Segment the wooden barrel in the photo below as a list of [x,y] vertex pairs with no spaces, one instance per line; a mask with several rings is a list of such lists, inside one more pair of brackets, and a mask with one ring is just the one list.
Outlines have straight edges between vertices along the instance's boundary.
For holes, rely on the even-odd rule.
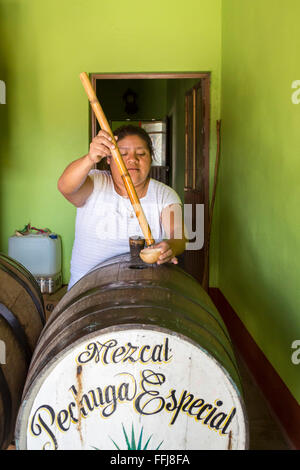
[[32,354],[45,321],[43,302],[38,285],[30,272],[23,266],[16,261],[0,252],[0,449],[6,449],[13,439],[16,417],[21,401],[22,393]]
[[54,309],[41,335],[33,356],[26,383],[16,427],[16,444],[18,449],[161,449],[246,449],[248,445],[248,428],[240,378],[229,335],[221,317],[207,294],[195,280],[178,266],[134,264],[127,253],[99,265],[71,288]]

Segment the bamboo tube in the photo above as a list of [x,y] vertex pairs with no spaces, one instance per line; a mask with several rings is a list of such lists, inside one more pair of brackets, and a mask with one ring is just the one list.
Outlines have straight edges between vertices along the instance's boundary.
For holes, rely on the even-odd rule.
[[84,72],[79,75],[88,97],[90,103],[101,128],[110,134],[112,141],[115,146],[111,151],[112,156],[117,165],[128,195],[138,220],[147,245],[149,246],[155,243],[148,223],[138,197],[130,176],[122,158],[112,131],[101,106],[87,74]]

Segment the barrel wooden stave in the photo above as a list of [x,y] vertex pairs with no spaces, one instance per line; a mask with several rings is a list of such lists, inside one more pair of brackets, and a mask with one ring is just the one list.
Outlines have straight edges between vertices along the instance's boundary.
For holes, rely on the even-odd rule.
[[[29,377],[36,360],[42,363],[47,351],[51,351],[51,347],[55,344],[55,350],[57,355],[57,344],[60,337],[62,347],[66,347],[65,338],[70,338],[69,331],[74,328],[73,321],[79,329],[79,317],[86,316],[88,308],[98,306],[97,318],[91,317],[95,321],[104,323],[110,320],[107,315],[101,320],[101,310],[105,305],[110,306],[132,305],[138,302],[154,306],[153,301],[154,295],[158,304],[165,305],[165,308],[175,308],[185,315],[191,322],[195,322],[207,329],[211,338],[211,345],[219,342],[216,348],[218,358],[231,371],[241,388],[241,382],[238,375],[238,370],[232,350],[232,345],[225,325],[211,300],[207,294],[191,276],[176,266],[165,265],[157,266],[140,264],[144,269],[132,269],[133,262],[128,254],[112,258],[96,267],[68,291],[49,317],[46,327],[43,331],[33,357],[30,369]],[[63,328],[67,328],[68,333],[64,333]],[[51,337],[53,342],[48,346]],[[187,282],[183,288],[183,281]],[[230,360],[224,359],[228,355]],[[158,324],[162,325],[157,317]],[[147,320],[146,314],[143,321]],[[45,361],[50,360],[49,356]]]
[[35,395],[43,385],[43,381],[54,371],[57,364],[78,344],[83,344],[86,338],[93,338],[97,332],[101,335],[108,331],[129,331],[133,328],[140,328],[145,331],[145,336],[153,328],[177,337],[186,338],[196,344],[200,345],[200,349],[218,364],[238,395],[243,410],[242,387],[228,332],[219,314],[207,295],[196,281],[176,266],[151,266],[144,269],[133,269],[129,256],[125,255],[110,260],[98,266],[71,288],[53,311],[41,335],[33,357],[24,390],[23,402],[19,415],[16,431],[17,442],[22,444],[20,448],[26,448],[24,432],[24,423],[29,417],[29,406],[33,405]]
[[[138,286],[151,285],[170,289],[183,294],[185,298],[195,302],[210,312],[222,326],[228,337],[229,337],[226,326],[215,306],[208,295],[194,278],[177,266],[165,264],[160,266],[154,265],[139,264],[139,269],[132,269],[133,264],[129,255],[125,254],[110,259],[98,265],[85,276],[78,281],[64,296],[55,308],[48,319],[47,326],[70,304],[73,304],[75,298],[85,294],[89,290],[109,287],[111,288],[132,283]],[[183,290],[182,283],[184,279],[186,283]]]
[[175,308],[191,320],[198,322],[220,340],[226,342],[228,348],[231,348],[231,342],[227,332],[214,316],[202,307],[171,289],[158,286],[148,285],[144,283],[138,287],[134,284],[127,283],[125,286],[121,284],[119,287],[113,286],[113,289],[106,285],[105,290],[93,289],[87,291],[80,296],[75,298],[73,302],[69,306],[64,309],[64,314],[57,317],[55,321],[47,325],[40,337],[41,340],[35,350],[32,360],[33,363],[38,356],[43,345],[56,336],[56,330],[60,331],[66,327],[71,326],[72,322],[82,316],[84,311],[93,307],[101,305],[101,308],[126,305],[133,306],[136,304],[158,306],[171,309]]
[[0,365],[1,370],[0,389],[0,448],[5,449],[12,442],[17,413],[21,400],[24,385],[32,354],[45,321],[42,298],[38,290],[38,285],[30,273],[19,263],[4,254],[0,254],[0,338],[5,346],[5,363]]
[[[22,272],[18,272],[18,269],[13,266],[8,266],[2,261],[0,261],[0,302],[5,305],[8,309],[12,311],[15,316],[24,330],[28,342],[30,347],[33,351],[45,322],[45,317],[41,316],[44,312],[43,304],[35,293],[35,284],[31,285],[31,281],[26,278],[25,277]],[[12,275],[17,276],[21,284],[12,277]],[[28,292],[24,287],[25,283],[28,290]]]
[[[6,428],[5,433],[3,432],[2,448],[5,449],[11,443],[13,435],[12,432],[18,410],[21,400],[23,388],[29,364],[24,357],[24,351],[12,333],[11,329],[4,320],[0,318],[0,335],[6,346],[6,364],[1,364],[1,370],[8,389],[9,397],[10,395],[11,406],[9,407],[2,396],[3,412],[1,416],[1,420],[2,429]],[[3,393],[1,388],[0,395]]]
[[0,253],[0,262],[2,265],[12,269],[17,273],[18,277],[22,278],[28,285],[33,292],[33,295],[35,295],[40,306],[41,316],[44,325],[43,298],[40,289],[34,277],[31,272],[26,269],[23,265],[16,260],[8,256],[3,253]]
[[238,372],[235,366],[232,356],[220,341],[219,341],[208,331],[194,322],[189,322],[186,318],[180,319],[180,313],[174,310],[171,312],[161,308],[146,307],[138,304],[135,308],[126,306],[117,306],[113,309],[91,311],[85,310],[81,318],[73,322],[72,327],[67,326],[56,334],[49,343],[44,343],[38,355],[38,360],[31,366],[28,374],[24,393],[26,393],[31,384],[46,365],[51,361],[53,357],[57,357],[61,352],[79,339],[85,334],[102,330],[111,326],[129,325],[132,323],[144,325],[155,325],[185,335],[201,344],[203,348],[209,351],[230,374],[239,388],[241,389],[241,384]]

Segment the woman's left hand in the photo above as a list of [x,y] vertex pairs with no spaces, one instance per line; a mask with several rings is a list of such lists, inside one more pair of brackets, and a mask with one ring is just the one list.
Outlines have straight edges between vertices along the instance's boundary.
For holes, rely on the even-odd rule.
[[170,262],[174,264],[178,264],[178,262],[177,258],[176,258],[171,246],[167,241],[163,241],[154,245],[153,244],[153,248],[160,248],[161,252],[161,253],[158,259],[157,264],[161,264],[165,263]]

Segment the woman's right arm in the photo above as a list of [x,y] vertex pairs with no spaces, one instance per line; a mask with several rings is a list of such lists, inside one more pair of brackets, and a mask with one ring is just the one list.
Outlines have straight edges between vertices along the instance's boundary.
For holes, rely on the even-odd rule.
[[93,181],[88,175],[89,171],[103,158],[111,155],[110,149],[114,147],[111,141],[109,134],[102,129],[92,141],[90,145],[89,153],[68,165],[58,180],[58,188],[65,198],[77,207],[83,206],[93,190]]

